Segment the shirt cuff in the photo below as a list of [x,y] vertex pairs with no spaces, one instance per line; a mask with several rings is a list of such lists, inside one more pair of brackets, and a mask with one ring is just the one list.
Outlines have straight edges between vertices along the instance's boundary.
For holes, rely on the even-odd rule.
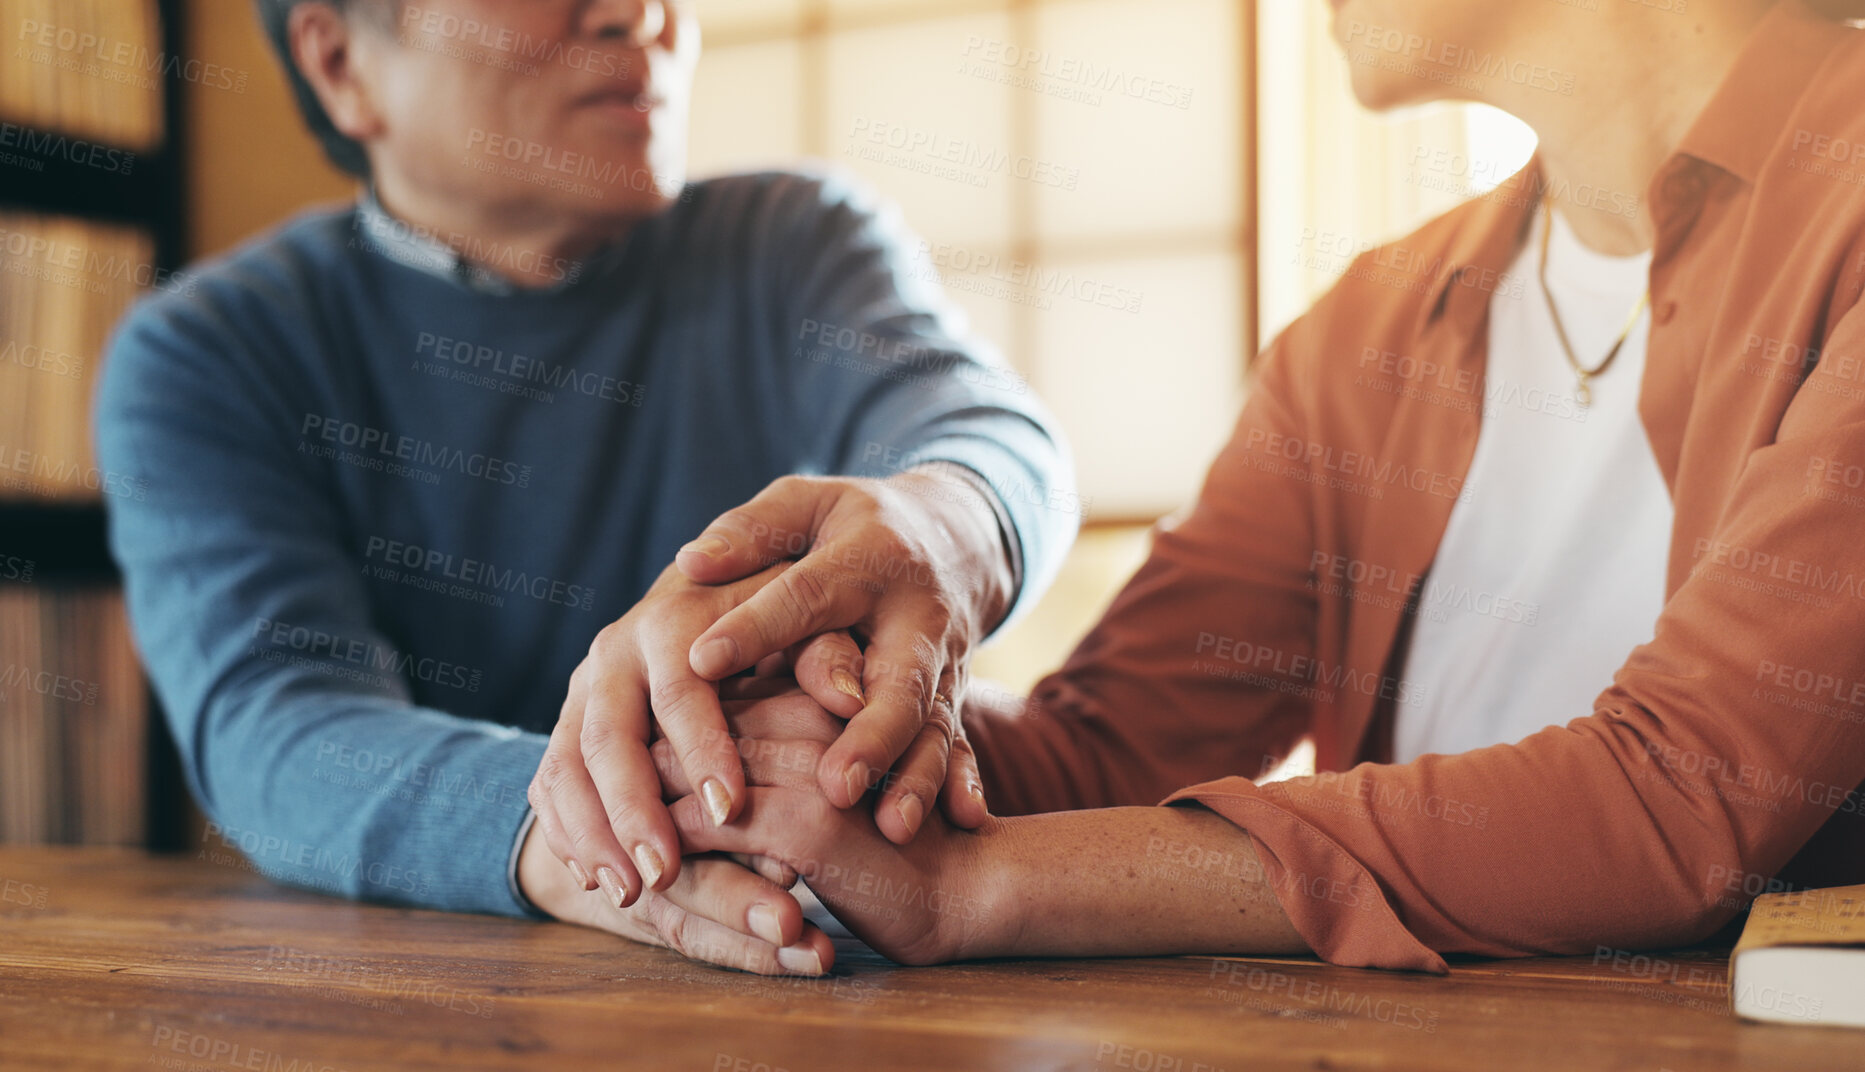
[[536,820],[536,812],[528,807],[526,814],[519,829],[509,857],[507,878],[510,892],[514,900],[528,915],[541,920],[550,920],[554,918],[536,906],[523,892],[518,879],[518,870],[522,847]]

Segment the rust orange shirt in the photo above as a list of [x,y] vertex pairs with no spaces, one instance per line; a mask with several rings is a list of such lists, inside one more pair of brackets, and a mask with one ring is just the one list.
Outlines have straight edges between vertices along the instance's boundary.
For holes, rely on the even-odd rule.
[[[1193,508],[1159,528],[1151,556],[1061,670],[1041,682],[1020,718],[967,720],[1000,813],[1195,800],[1249,832],[1286,914],[1320,956],[1341,964],[1444,971],[1443,954],[1506,956],[1680,944],[1716,933],[1762,889],[1865,881],[1865,321],[1865,36],[1784,0],[1766,16],[1645,197],[1657,233],[1651,271],[1652,327],[1638,410],[1676,508],[1663,607],[1653,640],[1635,649],[1588,709],[1519,742],[1396,765],[1387,761],[1410,615],[1459,495],[1482,420],[1489,303],[1536,285],[1507,275],[1547,184],[1538,165],[1398,242],[1358,258],[1331,292],[1256,358],[1252,395]],[[1316,742],[1320,774],[1262,786],[1252,782],[1307,735]],[[1613,540],[1614,518],[1595,518],[1599,541]]]

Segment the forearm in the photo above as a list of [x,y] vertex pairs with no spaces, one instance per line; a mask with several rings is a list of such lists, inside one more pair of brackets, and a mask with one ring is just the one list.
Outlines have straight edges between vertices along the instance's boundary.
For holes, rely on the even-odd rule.
[[316,708],[306,699],[274,705],[261,717],[222,718],[208,736],[203,783],[212,789],[206,804],[215,824],[211,843],[239,849],[263,873],[278,881],[341,896],[448,910],[518,915],[525,911],[512,895],[507,872],[515,836],[528,808],[524,793],[543,749],[543,738],[378,698],[325,694]]
[[971,837],[973,871],[986,917],[961,957],[1118,956],[1193,954],[1308,954],[1311,948],[1290,923],[1268,881],[1250,836],[1224,818],[1200,808],[1134,807],[1029,816],[996,821]]

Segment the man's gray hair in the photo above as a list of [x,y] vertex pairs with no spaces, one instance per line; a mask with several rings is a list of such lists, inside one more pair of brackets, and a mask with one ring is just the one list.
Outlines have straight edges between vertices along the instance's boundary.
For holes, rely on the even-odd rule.
[[321,2],[347,16],[355,13],[374,20],[385,28],[391,27],[403,0],[255,0],[260,21],[283,67],[299,110],[309,130],[317,138],[330,161],[344,171],[362,178],[369,177],[369,164],[362,146],[337,130],[292,58],[288,27],[291,10],[304,3]]

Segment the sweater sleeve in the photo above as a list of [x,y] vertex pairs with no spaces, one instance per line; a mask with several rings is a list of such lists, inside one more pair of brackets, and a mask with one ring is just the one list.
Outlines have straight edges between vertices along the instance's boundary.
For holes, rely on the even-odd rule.
[[337,895],[441,909],[524,915],[507,878],[509,856],[527,811],[526,789],[543,752],[545,737],[416,705],[389,640],[377,631],[357,566],[345,550],[345,525],[331,493],[291,451],[289,411],[261,374],[268,348],[261,328],[239,343],[220,312],[170,300],[133,311],[113,344],[97,408],[99,460],[143,492],[110,502],[110,545],[122,570],[135,638],[178,745],[190,785],[211,821],[207,849],[237,849],[274,880]]
[[879,478],[928,463],[952,463],[972,471],[990,486],[1009,525],[1010,557],[1022,574],[1017,598],[1005,624],[1035,602],[1055,578],[1075,537],[1083,507],[1063,435],[1029,386],[988,344],[968,332],[963,314],[945,298],[925,249],[893,209],[842,179],[797,180],[814,202],[791,216],[781,269],[793,276],[784,331],[789,339],[799,433],[826,471]]
[[[1751,452],[1714,535],[1697,542],[1688,575],[1664,606],[1652,641],[1635,649],[1587,714],[1512,744],[1259,786],[1237,776],[1185,788],[1171,799],[1197,801],[1246,828],[1280,875],[1305,877],[1278,885],[1278,895],[1295,924],[1329,960],[1386,967],[1442,967],[1428,951],[1499,956],[1589,953],[1602,946],[1644,948],[1696,942],[1718,931],[1740,908],[1726,893],[1729,876],[1773,876],[1831,819],[1858,820],[1865,769],[1864,691],[1850,684],[1865,679],[1865,556],[1855,506],[1819,494],[1809,475],[1865,465],[1865,401],[1833,363],[1822,362],[1800,387],[1772,443]],[[1392,915],[1349,912],[1321,895],[1363,873],[1373,874]],[[1865,350],[1865,311],[1854,309],[1836,327],[1825,350],[1843,355]]]

